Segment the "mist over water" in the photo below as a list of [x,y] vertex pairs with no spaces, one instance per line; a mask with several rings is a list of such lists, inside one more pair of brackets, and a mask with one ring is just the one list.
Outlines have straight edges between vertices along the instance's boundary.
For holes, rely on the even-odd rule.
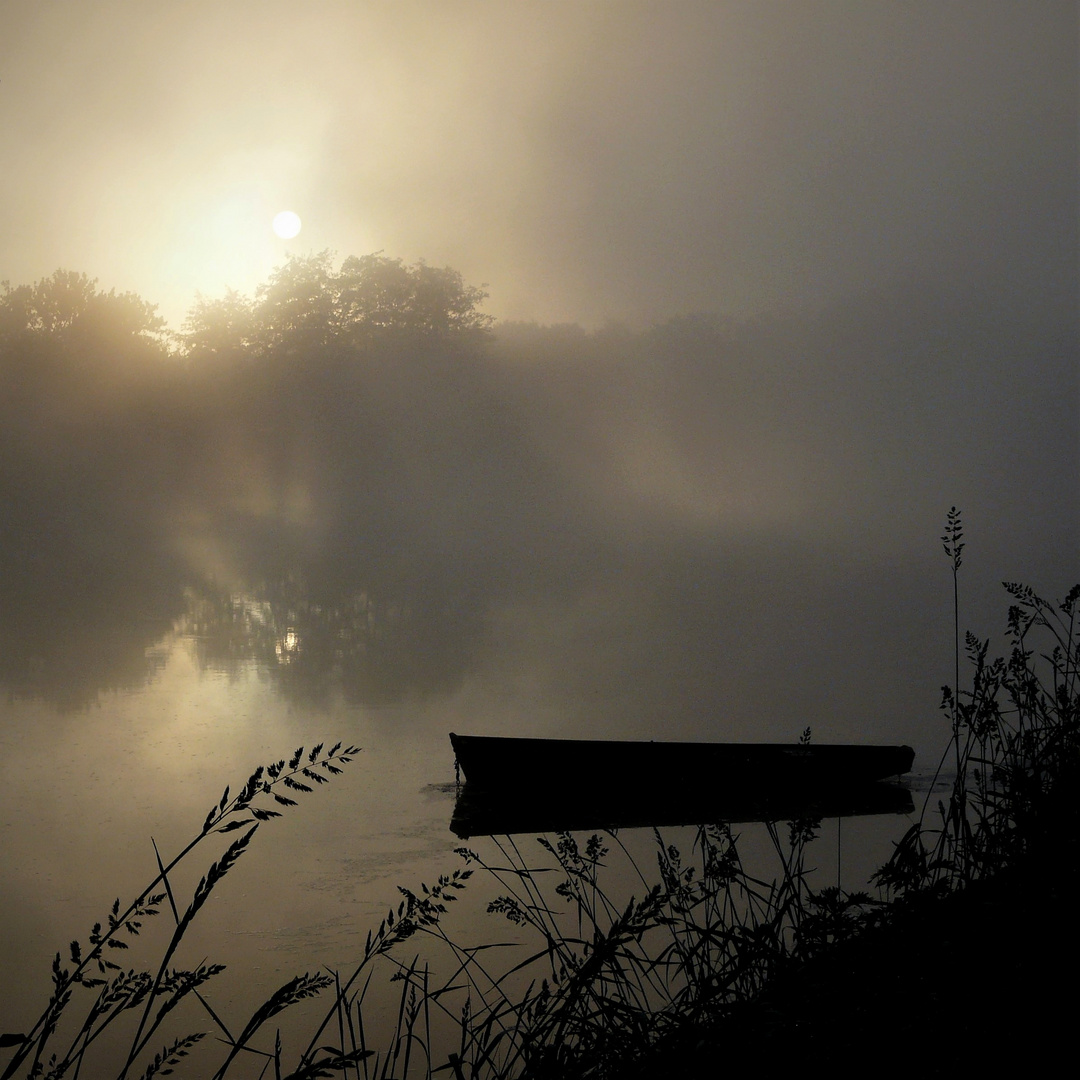
[[935,696],[948,662],[949,581],[935,542],[945,508],[963,505],[970,538],[965,600],[975,621],[998,611],[994,580],[1035,577],[1046,591],[1064,588],[1075,535],[1075,327],[1029,302],[963,290],[947,296],[911,289],[859,298],[811,318],[739,322],[680,318],[642,333],[506,324],[472,345],[395,337],[352,349],[335,344],[212,366],[171,358],[103,380],[76,351],[7,367],[3,441],[5,626],[0,678],[11,694],[42,697],[67,711],[153,679],[169,632],[191,635],[201,669],[236,673],[250,663],[298,706],[342,698],[355,706],[448,699],[468,688],[514,685],[515,717],[476,715],[474,725],[492,733],[791,739],[809,723],[821,739],[884,738],[920,744],[933,737]]
[[[963,505],[969,545],[961,580],[965,624],[1001,634],[1001,578],[1034,580],[1045,593],[1065,592],[1075,549],[1075,323],[1039,298],[909,289],[859,298],[809,317],[736,322],[693,316],[641,331],[498,324],[487,340],[391,333],[354,345],[331,341],[201,361],[131,345],[143,362],[117,367],[108,335],[6,340],[2,425],[2,714],[6,935],[1,962],[48,996],[48,960],[58,944],[99,919],[114,895],[138,889],[152,876],[150,836],[165,850],[179,850],[222,789],[299,746],[338,738],[365,748],[349,774],[261,844],[212,918],[206,947],[255,977],[224,984],[236,1006],[310,963],[346,963],[357,934],[380,918],[397,889],[452,868],[453,759],[446,733],[610,738],[793,741],[809,725],[815,741],[911,743],[928,769],[945,743],[938,688],[951,678],[951,577],[937,540],[948,505]],[[885,851],[890,822],[870,818],[844,835]],[[7,1016],[21,1017],[37,999],[21,991],[3,1002]],[[847,858],[862,883],[875,855],[856,849]]]

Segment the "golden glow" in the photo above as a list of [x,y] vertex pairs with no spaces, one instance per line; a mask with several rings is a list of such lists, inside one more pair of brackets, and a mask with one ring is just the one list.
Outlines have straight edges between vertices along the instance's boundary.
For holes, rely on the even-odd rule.
[[301,229],[301,220],[295,212],[286,210],[279,213],[273,218],[273,230],[280,237],[284,239],[290,239],[298,235]]
[[289,664],[296,658],[300,648],[300,638],[296,631],[290,627],[282,638],[275,643],[275,651],[279,664]]

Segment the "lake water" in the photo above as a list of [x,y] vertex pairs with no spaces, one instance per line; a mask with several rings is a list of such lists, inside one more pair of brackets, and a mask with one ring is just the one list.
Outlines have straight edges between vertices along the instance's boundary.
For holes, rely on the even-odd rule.
[[[521,330],[477,351],[391,340],[376,348],[284,350],[243,363],[142,365],[120,374],[52,344],[11,358],[0,406],[0,897],[0,1028],[20,1031],[47,1001],[50,957],[155,877],[153,840],[166,859],[196,832],[225,787],[304,746],[341,741],[364,748],[344,774],[265,827],[197,919],[187,958],[227,962],[215,1000],[237,1015],[296,972],[352,964],[363,937],[407,888],[456,868],[450,732],[550,737],[792,742],[809,726],[814,742],[910,743],[924,769],[945,737],[938,688],[952,677],[951,577],[938,548],[941,513],[975,476],[996,499],[1003,485],[984,432],[1012,431],[994,411],[969,411],[969,388],[987,367],[980,344],[948,386],[963,409],[909,391],[938,361],[927,355],[903,379],[864,361],[887,335],[856,318],[845,371],[821,379],[838,346],[832,333],[751,326],[737,342],[693,322],[634,337]],[[966,625],[1000,626],[1000,575],[1054,580],[1074,549],[1065,512],[1045,520],[1020,502],[1025,563],[988,555],[962,579]],[[907,820],[871,817],[841,824],[842,882],[861,886]],[[472,884],[454,916],[474,942],[490,935],[480,884]],[[824,880],[836,880],[836,824],[826,822],[814,856]],[[1021,474],[1025,500],[1038,470],[1003,441],[1000,460]],[[742,830],[747,859],[768,867],[767,837],[751,825]],[[206,851],[178,884],[191,889],[216,852]],[[648,829],[625,840],[652,866]],[[884,435],[887,410],[921,420]],[[1008,356],[995,314],[991,339]]]
[[[22,1030],[47,1001],[51,955],[103,919],[115,896],[125,903],[155,876],[153,841],[166,859],[192,838],[227,784],[235,792],[255,767],[289,756],[298,747],[340,741],[363,748],[343,774],[261,829],[252,847],[214,894],[184,950],[192,963],[204,957],[229,965],[214,991],[215,1006],[237,1018],[294,974],[324,967],[346,971],[357,958],[365,935],[401,899],[396,886],[417,887],[461,866],[459,839],[448,829],[456,795],[449,730],[571,735],[535,671],[518,668],[506,658],[443,689],[404,692],[396,701],[356,701],[359,646],[340,630],[345,617],[294,607],[288,620],[271,603],[243,594],[218,599],[213,619],[206,598],[191,590],[173,628],[149,645],[125,686],[76,695],[12,694],[0,708],[0,844],[3,850],[0,1006],[4,1030]],[[861,887],[908,823],[905,817],[846,819],[840,826],[841,881],[847,888]],[[453,910],[452,931],[472,942],[507,936],[507,923],[483,911],[493,885],[477,880]],[[741,826],[743,857],[764,873],[776,872],[762,826]],[[825,822],[812,856],[824,882],[836,880],[837,822]],[[623,830],[620,836],[645,869],[655,866],[650,830]],[[189,889],[224,844],[199,854],[175,883]],[[385,1000],[368,1008],[373,1025],[393,1014],[396,989],[387,984]],[[343,644],[334,663],[314,656],[321,636]],[[665,829],[665,840],[690,846],[693,829]],[[615,890],[634,891],[633,875],[614,869]],[[491,856],[493,841],[474,837],[468,846]],[[522,852],[542,854],[532,837],[522,837]]]

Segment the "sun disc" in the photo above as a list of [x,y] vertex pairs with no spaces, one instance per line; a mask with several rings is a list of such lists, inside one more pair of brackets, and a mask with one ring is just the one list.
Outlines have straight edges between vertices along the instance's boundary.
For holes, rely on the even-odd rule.
[[283,239],[290,239],[299,234],[301,227],[301,220],[296,213],[287,210],[279,213],[274,217],[272,225],[274,232]]

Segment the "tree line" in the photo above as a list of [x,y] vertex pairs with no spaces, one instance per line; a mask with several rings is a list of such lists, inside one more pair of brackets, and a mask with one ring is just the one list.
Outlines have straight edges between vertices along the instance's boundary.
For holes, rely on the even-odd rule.
[[449,267],[437,268],[420,261],[411,265],[379,253],[345,258],[336,268],[330,251],[290,257],[249,297],[232,290],[215,299],[198,296],[179,333],[170,333],[155,307],[132,292],[101,291],[87,274],[61,269],[29,286],[0,282],[0,356],[9,365],[15,354],[46,342],[73,350],[93,346],[111,349],[134,347],[198,360],[257,356],[281,350],[291,352],[332,344],[350,346],[370,344],[383,337],[404,335],[446,341],[481,341],[495,320],[479,309],[488,295],[483,288],[466,284],[459,272]]

